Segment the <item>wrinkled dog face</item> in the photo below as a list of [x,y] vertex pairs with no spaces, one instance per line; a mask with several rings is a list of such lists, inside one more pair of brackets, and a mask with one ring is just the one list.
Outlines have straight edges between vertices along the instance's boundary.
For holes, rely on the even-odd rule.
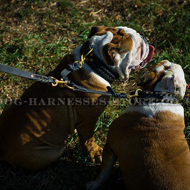
[[137,70],[141,69],[146,66],[146,65],[152,58],[154,48],[148,44],[148,42],[138,33],[134,30],[130,28],[124,27],[108,27],[101,26],[97,27],[92,28],[89,36],[91,45],[94,49],[95,53],[101,57],[106,63],[114,67],[117,71],[120,77],[124,79],[124,78],[128,79],[130,74],[131,70]]
[[[152,58],[154,49],[153,46],[149,45],[149,44],[146,39],[134,30],[130,28],[124,27],[118,27],[118,29],[122,29],[132,38],[133,42],[133,46],[131,50],[128,55],[128,56],[131,61],[128,67],[129,71],[131,69],[138,70],[144,68],[147,64]],[[125,60],[127,56],[125,56],[123,60],[124,67],[125,67],[126,61]]]
[[156,66],[150,71],[144,74],[141,85],[142,86],[144,90],[151,90],[158,91],[169,92],[173,93],[183,99],[184,96],[186,91],[187,86],[188,86],[185,79],[184,72],[181,66],[177,64],[165,60],[156,64]]

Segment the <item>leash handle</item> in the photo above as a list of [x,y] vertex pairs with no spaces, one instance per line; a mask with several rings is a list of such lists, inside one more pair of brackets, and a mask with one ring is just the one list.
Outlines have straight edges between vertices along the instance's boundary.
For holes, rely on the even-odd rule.
[[16,68],[5,65],[4,65],[0,63],[0,71],[3,72],[17,76],[26,78],[32,80],[39,81],[45,83],[53,83],[55,82],[54,79],[49,76],[47,76],[36,74],[26,71],[21,70]]

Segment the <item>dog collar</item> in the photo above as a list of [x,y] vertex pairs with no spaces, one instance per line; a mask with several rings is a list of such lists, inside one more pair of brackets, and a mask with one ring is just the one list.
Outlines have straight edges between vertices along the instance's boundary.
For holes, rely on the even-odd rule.
[[[119,76],[118,74],[112,67],[105,63],[92,51],[89,55],[86,56],[85,63],[89,65],[93,71],[103,78],[107,81],[111,83],[116,79],[120,77]],[[81,48],[81,54],[85,55],[88,51],[89,52],[92,48],[89,41],[88,41],[84,43]]]
[[138,96],[131,99],[131,103],[143,104],[156,103],[166,103],[177,104],[179,103],[178,98],[174,96],[174,94],[168,92],[152,91],[144,91],[138,90],[137,95]]

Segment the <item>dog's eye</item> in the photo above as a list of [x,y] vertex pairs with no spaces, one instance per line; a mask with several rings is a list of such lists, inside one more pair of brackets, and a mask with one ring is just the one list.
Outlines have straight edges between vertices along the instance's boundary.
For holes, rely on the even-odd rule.
[[170,66],[166,65],[164,65],[164,69],[167,70],[171,68]]
[[145,81],[145,76],[142,76],[141,80],[140,78],[141,82],[143,82]]
[[178,87],[176,87],[176,91],[179,91],[181,89]]
[[144,73],[141,79],[143,81],[144,81],[146,76],[148,73],[148,71]]

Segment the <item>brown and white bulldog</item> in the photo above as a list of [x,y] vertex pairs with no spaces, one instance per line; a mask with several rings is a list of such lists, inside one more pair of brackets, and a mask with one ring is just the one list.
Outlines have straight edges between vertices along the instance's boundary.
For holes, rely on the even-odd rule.
[[[180,65],[172,63],[168,61],[162,61],[155,66],[152,70],[144,74],[141,86],[142,90],[141,94],[152,91],[145,96],[144,97],[144,103],[138,98],[137,104],[129,106],[123,114],[112,123],[109,129],[107,142],[104,148],[103,155],[103,160],[101,168],[101,173],[96,180],[88,183],[86,188],[89,190],[94,190],[101,186],[108,178],[113,165],[118,158],[126,189],[131,190],[190,190],[190,152],[184,133],[185,124],[184,123],[184,110],[181,105],[172,103],[174,98],[168,92],[176,95],[181,98],[183,98],[186,90],[186,82],[184,77],[184,73]],[[166,98],[164,104],[162,97],[160,100],[160,96]],[[165,103],[169,101],[171,103]]]
[[[102,149],[94,141],[93,132],[98,118],[105,109],[108,98],[97,94],[78,92],[65,88],[55,87],[42,83],[36,82],[25,91],[20,100],[6,108],[0,117],[0,158],[8,162],[26,169],[37,170],[45,167],[56,160],[61,157],[64,151],[65,141],[70,133],[71,134],[77,129],[82,146],[84,150],[94,162],[94,158],[101,155]],[[51,72],[47,74],[61,80],[61,73],[68,65],[81,60],[81,55],[85,56],[89,50],[88,47],[93,48],[93,52],[86,57],[85,63],[81,69],[68,75],[69,80],[76,84],[92,90],[107,91],[107,86],[118,77],[128,78],[131,69],[138,69],[144,66],[152,57],[153,49],[136,31],[126,27],[100,27],[93,27],[90,34],[88,43],[75,49],[71,54],[65,56],[60,64]]]

